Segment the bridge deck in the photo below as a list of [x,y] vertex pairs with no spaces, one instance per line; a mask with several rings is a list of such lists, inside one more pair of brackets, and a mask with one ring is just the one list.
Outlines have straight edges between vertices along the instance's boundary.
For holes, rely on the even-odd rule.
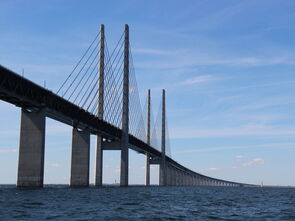
[[[96,116],[88,112],[74,104],[64,99],[51,91],[44,88],[23,77],[0,65],[0,99],[25,109],[32,110],[37,110],[43,107],[46,111],[46,115],[51,118],[72,126],[75,126],[81,128],[88,127],[91,131],[92,134],[101,135],[110,139],[119,140],[122,132],[121,129],[114,126],[100,119]],[[155,157],[161,157],[161,152],[155,149],[141,140],[131,135],[129,135],[130,148],[142,153],[149,153]],[[228,183],[242,185],[242,186],[249,185],[212,178],[195,172],[183,166],[166,155],[166,160],[174,167],[185,172],[205,178]]]

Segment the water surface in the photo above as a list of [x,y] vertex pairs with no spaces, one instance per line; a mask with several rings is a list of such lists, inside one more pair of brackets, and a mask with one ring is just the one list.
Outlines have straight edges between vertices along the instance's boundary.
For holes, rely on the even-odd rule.
[[137,186],[124,188],[114,187],[95,188],[93,187],[87,188],[70,188],[58,185],[48,186],[42,189],[35,189],[27,190],[18,189],[13,186],[2,185],[0,188],[0,220],[92,220],[295,220],[295,188],[246,188],[224,187],[140,187]]

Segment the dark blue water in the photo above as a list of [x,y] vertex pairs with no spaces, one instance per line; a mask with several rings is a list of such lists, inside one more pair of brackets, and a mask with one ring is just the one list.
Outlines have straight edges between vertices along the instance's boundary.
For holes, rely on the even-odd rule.
[[0,186],[0,220],[93,220],[295,220],[295,189],[291,188],[244,188],[222,187],[134,187],[122,188],[116,187],[94,188],[84,188],[78,189],[61,186],[50,186],[43,189],[27,190],[16,189],[14,186]]

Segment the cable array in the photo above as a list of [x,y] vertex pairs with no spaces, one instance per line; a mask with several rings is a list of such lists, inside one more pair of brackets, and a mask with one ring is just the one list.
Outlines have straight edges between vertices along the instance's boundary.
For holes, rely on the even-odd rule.
[[[151,146],[160,151],[161,151],[161,145],[162,127],[162,102],[159,106],[159,107],[156,117],[157,115],[151,135]],[[165,145],[166,155],[170,157],[172,157],[171,153],[170,134],[169,136],[168,123],[167,114],[165,114]]]
[[122,122],[123,88],[123,83],[124,61],[124,42],[123,38],[124,32],[121,36],[114,49],[110,54],[107,42],[106,43],[106,54],[105,52],[106,57],[104,87],[104,120],[113,125],[119,128],[122,128]]
[[135,73],[133,58],[131,50],[129,50],[130,59],[129,78],[129,132],[136,137],[146,142],[146,136],[147,138],[146,131],[146,125],[144,120],[142,108],[140,100],[138,88]]
[[[99,107],[99,80],[99,70],[101,54],[101,40],[105,38],[104,47],[104,60],[103,99],[103,120],[118,128],[122,128],[123,85],[124,67],[124,31],[115,46],[110,52],[105,36],[102,37],[99,31],[81,58],[67,77],[60,87],[57,92],[60,96],[92,114],[97,116]],[[142,109],[136,77],[133,58],[131,48],[129,43],[129,133],[141,140],[147,142],[147,129],[146,108]],[[161,140],[160,142],[161,134],[161,106],[155,124],[153,115],[151,110],[151,146],[160,151]],[[168,126],[166,126],[166,146],[167,154],[170,155],[170,143],[169,139]]]
[[71,73],[70,73],[57,92],[61,96],[65,99],[73,103],[91,113],[93,113],[97,107],[98,87],[99,78],[98,71],[99,57],[100,37],[99,39],[100,33],[98,33],[82,57],[75,66]]

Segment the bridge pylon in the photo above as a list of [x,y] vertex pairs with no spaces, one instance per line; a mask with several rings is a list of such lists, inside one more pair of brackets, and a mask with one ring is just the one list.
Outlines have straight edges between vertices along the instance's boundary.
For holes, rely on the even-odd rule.
[[[148,89],[147,107],[147,144],[150,145],[151,133],[150,135],[151,129],[150,131],[151,123],[151,91],[152,90]],[[149,186],[150,184],[150,154],[148,151],[146,154],[146,186]]]
[[165,91],[163,88],[162,93],[162,117],[161,136],[161,161],[160,166],[159,181],[159,185],[162,186],[166,186],[167,184],[167,178],[166,159],[166,121],[165,123],[166,118],[166,114],[165,99]]
[[120,181],[120,186],[128,186],[128,181],[129,159],[129,107],[129,27],[126,23],[125,25],[125,29],[124,34],[125,34],[124,41],[124,61],[123,82],[123,95],[122,116],[122,125],[121,146],[121,160]]
[[[104,110],[104,78],[105,72],[104,74],[105,66],[105,33],[104,26],[105,25],[101,24],[100,31],[100,41],[99,62],[99,72],[98,93],[98,110],[97,115],[100,120],[103,120]],[[102,186],[103,170],[103,138],[101,135],[97,135],[97,139],[96,160],[95,181],[95,186]]]

